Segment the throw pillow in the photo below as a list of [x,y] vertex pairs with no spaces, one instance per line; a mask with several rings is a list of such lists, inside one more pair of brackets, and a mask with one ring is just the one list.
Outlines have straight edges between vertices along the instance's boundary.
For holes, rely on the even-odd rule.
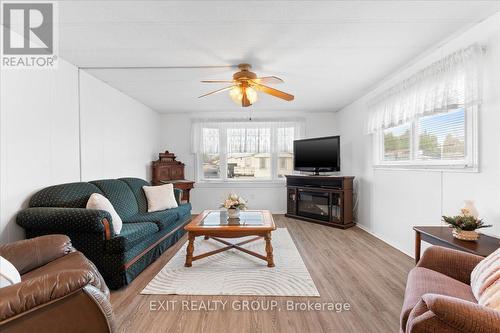
[[147,199],[148,207],[148,212],[159,211],[178,207],[174,192],[173,184],[164,184],[166,185],[154,186],[143,186],[144,191]]
[[471,285],[472,291],[479,304],[496,310],[500,311],[500,248],[480,262],[474,269],[471,274]]
[[110,201],[102,195],[98,193],[93,193],[90,197],[85,208],[90,209],[94,209],[108,211],[111,216],[112,220],[112,224],[115,234],[120,234],[122,227],[123,223],[120,217],[117,213]]
[[21,282],[21,277],[19,273],[13,264],[6,259],[0,256],[0,288],[6,287],[11,285],[14,284]]

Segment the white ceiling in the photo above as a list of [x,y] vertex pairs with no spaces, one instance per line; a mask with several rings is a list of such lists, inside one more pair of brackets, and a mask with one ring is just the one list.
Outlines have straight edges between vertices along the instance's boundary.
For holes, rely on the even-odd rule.
[[[274,87],[296,95],[295,101],[288,102],[259,94],[260,100],[250,108],[257,111],[335,111],[359,97],[379,81],[439,42],[500,10],[500,1],[200,1],[60,1],[60,56],[81,67],[152,66],[182,67],[187,66],[222,66],[250,62],[259,76],[275,75],[284,79],[285,83]],[[169,68],[165,69],[86,69],[93,75],[160,112],[238,111],[240,107],[232,103],[227,93],[197,99],[199,95],[225,86],[199,83],[204,79],[229,79],[235,70],[231,68]]]

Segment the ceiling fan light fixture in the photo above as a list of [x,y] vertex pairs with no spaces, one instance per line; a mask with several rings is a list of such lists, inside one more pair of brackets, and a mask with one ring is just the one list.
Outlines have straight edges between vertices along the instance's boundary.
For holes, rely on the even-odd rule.
[[247,107],[255,103],[258,99],[258,92],[263,93],[288,101],[294,100],[294,96],[285,92],[270,87],[265,84],[283,83],[283,80],[275,76],[257,77],[257,75],[250,71],[251,67],[249,64],[242,64],[238,65],[240,71],[233,74],[233,80],[203,80],[202,83],[231,83],[232,85],[201,95],[199,98],[223,92],[228,91],[231,98],[235,103],[243,107]]
[[245,94],[247,99],[250,104],[254,103],[258,100],[258,96],[256,90],[250,87],[249,87],[235,86],[237,87],[233,87],[230,91],[229,94],[232,100],[237,104],[241,106],[242,104],[243,97]]
[[256,90],[250,87],[246,87],[248,88],[245,88],[245,91],[247,98],[251,104],[252,104],[258,100],[258,96]]
[[237,104],[241,105],[241,103],[243,96],[242,92],[240,87],[236,86],[230,90],[229,94],[232,100]]

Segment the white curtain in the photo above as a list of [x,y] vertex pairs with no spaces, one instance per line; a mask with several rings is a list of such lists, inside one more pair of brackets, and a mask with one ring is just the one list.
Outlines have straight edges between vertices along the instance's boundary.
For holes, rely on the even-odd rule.
[[227,152],[232,153],[260,153],[289,152],[293,152],[293,140],[303,138],[304,136],[304,119],[293,119],[284,121],[273,119],[259,120],[231,119],[210,120],[196,119],[192,121],[192,153],[219,153],[221,136],[225,135],[225,140],[227,140]]
[[203,138],[202,145],[202,150],[204,153],[211,154],[215,154],[219,153],[219,129],[217,128],[202,128],[202,133],[201,137]]
[[368,133],[373,133],[379,130],[399,125],[420,116],[450,111],[462,107],[481,105],[481,60],[484,49],[479,45],[475,44],[464,49],[458,51],[431,65],[375,97],[369,104]]
[[227,145],[228,153],[270,153],[271,149],[271,131],[270,127],[263,127],[259,128],[227,128]]
[[293,140],[299,139],[303,137],[300,133],[296,134],[295,132],[299,132],[301,131],[297,131],[295,125],[290,127],[281,127],[277,128],[277,148],[278,152],[282,153],[286,152],[293,153]]

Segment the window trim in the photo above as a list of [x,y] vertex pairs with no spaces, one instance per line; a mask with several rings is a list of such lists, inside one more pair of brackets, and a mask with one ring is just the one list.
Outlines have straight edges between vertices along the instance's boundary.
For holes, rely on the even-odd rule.
[[[281,127],[270,126],[271,144],[271,148],[269,153],[271,157],[270,163],[271,177],[267,178],[254,178],[236,179],[227,177],[227,128],[219,128],[219,133],[220,177],[218,178],[204,178],[203,171],[203,153],[199,152],[195,153],[195,181],[209,187],[218,184],[229,184],[233,185],[240,184],[244,186],[251,183],[257,186],[276,185],[280,186],[286,182],[286,177],[279,177],[279,167],[278,162],[280,153],[283,153],[274,148],[277,144],[277,129]],[[284,128],[292,126],[283,125]],[[293,140],[300,138],[298,137]]]
[[465,108],[465,147],[466,151],[464,160],[419,160],[415,158],[415,149],[418,143],[418,138],[416,134],[417,130],[417,122],[419,118],[413,119],[410,124],[410,155],[411,159],[406,161],[386,161],[383,159],[384,153],[384,130],[379,131],[373,135],[373,147],[374,155],[373,168],[377,170],[417,170],[468,172],[479,172],[478,145],[478,106]]

